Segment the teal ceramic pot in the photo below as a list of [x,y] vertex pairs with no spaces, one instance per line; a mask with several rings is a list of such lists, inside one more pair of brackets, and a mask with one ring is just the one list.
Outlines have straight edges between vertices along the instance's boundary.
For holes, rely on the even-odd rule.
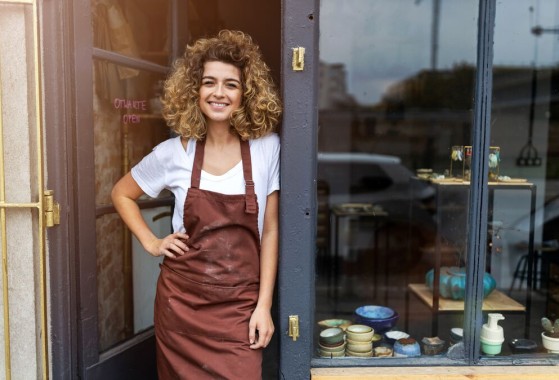
[[[466,278],[465,267],[440,267],[440,280],[439,289],[441,297],[456,300],[463,300],[465,296]],[[496,281],[489,273],[485,273],[483,281],[484,287],[484,298],[488,296],[496,287]],[[427,272],[425,279],[426,279],[426,284],[431,290],[433,289],[434,273],[434,269],[432,269]]]

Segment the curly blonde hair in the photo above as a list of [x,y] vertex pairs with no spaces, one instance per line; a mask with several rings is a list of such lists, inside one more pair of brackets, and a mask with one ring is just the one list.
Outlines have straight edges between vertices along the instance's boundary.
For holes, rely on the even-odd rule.
[[270,70],[263,60],[259,47],[254,43],[249,35],[239,31],[221,30],[216,37],[199,39],[192,45],[187,45],[184,55],[175,61],[172,72],[165,82],[162,113],[170,128],[179,135],[187,138],[202,139],[206,136],[207,130],[206,120],[199,106],[199,91],[205,63],[215,61],[231,64],[240,69],[242,86],[242,99],[240,107],[232,113],[230,120],[231,127],[243,140],[259,138],[273,131],[279,121],[282,110],[281,102],[270,74]]

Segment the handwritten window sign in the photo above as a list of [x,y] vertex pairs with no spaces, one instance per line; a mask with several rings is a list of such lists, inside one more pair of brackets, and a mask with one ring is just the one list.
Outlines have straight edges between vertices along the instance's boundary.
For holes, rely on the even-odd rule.
[[123,109],[128,112],[122,115],[122,122],[126,124],[135,124],[140,122],[141,120],[139,113],[145,113],[147,110],[147,101],[145,100],[123,99],[119,98],[115,98],[113,102],[114,109]]

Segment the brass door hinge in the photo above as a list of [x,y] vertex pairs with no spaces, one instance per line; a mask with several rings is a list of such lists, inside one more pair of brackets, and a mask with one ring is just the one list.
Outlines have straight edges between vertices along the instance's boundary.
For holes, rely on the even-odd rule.
[[289,329],[288,334],[291,338],[292,336],[293,341],[296,341],[300,334],[299,333],[299,319],[298,315],[292,315],[290,316],[289,317]]
[[50,190],[45,190],[43,195],[44,207],[45,221],[46,227],[53,227],[60,224],[60,205],[54,201],[54,191]]

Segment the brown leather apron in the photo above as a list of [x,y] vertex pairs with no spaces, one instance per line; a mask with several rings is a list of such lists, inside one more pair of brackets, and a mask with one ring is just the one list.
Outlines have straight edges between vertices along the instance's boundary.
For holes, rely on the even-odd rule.
[[260,260],[260,240],[258,228],[258,206],[254,189],[249,143],[244,140],[241,144],[242,165],[246,186],[245,194],[227,195],[199,189],[205,142],[197,142],[191,183],[184,205],[184,225],[189,236],[189,251],[176,259],[165,258],[158,281],[155,305],[155,326],[159,380],[174,379],[261,379],[262,351],[249,349],[249,321],[257,302],[259,286]]

